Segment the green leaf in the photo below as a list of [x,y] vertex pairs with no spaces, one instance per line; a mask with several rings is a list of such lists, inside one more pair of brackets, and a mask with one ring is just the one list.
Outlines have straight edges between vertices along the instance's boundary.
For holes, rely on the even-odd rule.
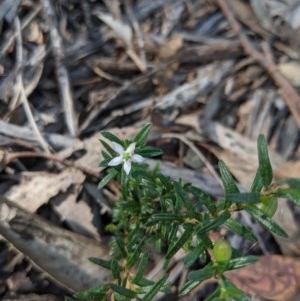
[[116,152],[107,142],[101,139],[100,140],[100,141],[103,146],[106,150],[111,156],[115,156]]
[[113,168],[109,170],[107,175],[102,179],[98,185],[98,189],[102,189],[103,188],[112,180],[118,175],[118,170],[114,168]]
[[261,174],[263,183],[265,188],[267,188],[271,183],[273,178],[272,167],[269,159],[267,142],[264,136],[260,134],[257,141],[258,153],[259,169]]
[[215,214],[216,210],[216,206],[214,204],[212,199],[209,195],[199,188],[194,186],[190,186],[189,188],[188,186],[188,191],[190,191],[197,199],[196,201],[202,205],[203,204],[208,210],[211,214]]
[[[154,281],[149,280],[145,278],[141,278],[139,281],[135,282],[134,283],[141,287],[148,287],[154,285]],[[149,290],[149,288],[147,288],[147,293]]]
[[136,297],[137,293],[134,291],[128,289],[122,286],[121,286],[114,284],[110,284],[111,289],[118,294],[119,294],[128,298],[132,299]]
[[176,221],[183,222],[184,218],[185,217],[181,214],[163,213],[162,213],[153,214],[153,215],[151,219],[157,222],[158,221],[164,222],[167,221]]
[[152,157],[161,156],[163,153],[161,149],[149,146],[145,146],[140,149],[136,150],[136,153],[144,157]]
[[198,241],[198,245],[185,257],[184,261],[184,265],[185,267],[189,267],[193,264],[195,263],[195,262],[199,257],[202,252],[204,252],[204,244],[199,242]]
[[254,219],[260,223],[266,228],[273,233],[283,237],[288,237],[288,236],[284,230],[276,223],[269,217],[266,215],[260,210],[256,206],[252,205],[248,205],[245,209]]
[[258,168],[258,169],[255,176],[254,180],[251,187],[250,191],[253,193],[257,192],[257,193],[261,192],[262,188],[264,187],[264,183],[261,172],[260,168]]
[[130,268],[135,264],[139,257],[141,253],[144,246],[145,240],[146,237],[143,237],[139,243],[135,248],[134,253],[130,255],[129,259],[127,261],[127,268]]
[[199,285],[201,281],[192,281],[191,280],[187,281],[180,289],[179,294],[181,296],[183,296],[188,294]]
[[79,292],[74,294],[74,297],[78,299],[89,300],[101,300],[106,293],[110,288],[110,284],[104,284],[92,288],[88,290],[83,292]]
[[230,218],[231,215],[227,210],[220,215],[209,222],[200,227],[197,226],[197,235],[201,235],[206,233],[212,230],[215,230],[221,226]]
[[[167,234],[166,238],[167,244],[171,244],[174,243],[175,239],[177,239],[176,234],[177,236],[179,225],[179,224],[175,223],[177,224],[172,224],[171,229],[169,229],[166,234]],[[168,228],[166,229],[168,230]]]
[[188,280],[193,281],[197,281],[200,283],[205,280],[210,278],[214,276],[215,272],[215,268],[212,264],[212,263],[207,264],[205,267],[195,271],[191,271],[188,275]]
[[128,255],[125,249],[125,246],[123,240],[120,238],[122,237],[116,236],[115,239],[116,244],[122,256],[122,258],[127,258],[127,254]]
[[119,262],[115,259],[113,257],[110,261],[111,264],[110,269],[112,272],[112,276],[113,274],[114,279],[120,279],[121,277],[120,273],[121,275],[122,267],[117,263]]
[[105,138],[112,142],[118,143],[120,145],[124,147],[123,142],[123,141],[118,138],[118,137],[111,133],[106,131],[103,131],[102,134]]
[[239,193],[239,190],[230,172],[227,167],[223,161],[219,161],[219,164],[218,164],[221,176],[222,181],[224,188],[225,194],[227,197],[227,194],[234,194]]
[[243,292],[234,286],[234,284],[227,278],[222,275],[222,277],[221,275],[222,281],[225,285],[227,294],[231,297],[232,297],[236,300],[243,301],[248,301],[249,299],[244,292]]
[[179,250],[185,243],[189,240],[193,233],[193,229],[189,229],[191,228],[185,230],[185,231],[179,239],[172,245],[170,247],[168,250],[166,255],[165,258],[167,260],[171,259]]
[[184,204],[188,210],[193,210],[194,206],[190,201],[185,190],[183,188],[178,182],[174,181],[173,186],[174,184],[175,191],[175,195],[177,200],[181,205],[180,207]]
[[255,263],[256,261],[257,263],[257,257],[255,256],[243,256],[243,257],[232,259],[226,262],[218,262],[218,266],[220,267],[224,266],[223,267],[225,271],[230,270],[238,269]]
[[164,174],[158,173],[157,176],[158,179],[161,183],[163,187],[165,187],[166,190],[168,190],[172,189],[172,182],[170,178],[163,175]]
[[276,193],[275,196],[278,197],[285,197],[289,199],[295,203],[295,204],[299,206],[300,204],[300,190],[295,189],[291,188],[279,188]]
[[151,124],[146,124],[148,125],[145,125],[135,137],[133,141],[136,142],[137,146],[143,146],[145,143],[148,137],[148,135],[150,131],[152,126]]
[[143,253],[141,257],[140,262],[135,275],[132,281],[137,284],[140,282],[144,275],[145,270],[147,266],[149,258],[149,253]]
[[91,257],[87,259],[89,260],[89,261],[106,269],[111,270],[111,263],[110,259],[109,261],[94,257]]
[[155,283],[148,293],[144,296],[143,301],[152,301],[153,299],[156,295],[161,289],[164,285],[167,279],[167,277],[165,274],[160,280]]
[[231,219],[226,220],[224,224],[224,226],[225,226],[232,231],[240,235],[246,239],[252,242],[257,242],[257,237],[246,227],[242,225],[236,221],[230,218]]
[[286,182],[289,186],[291,188],[295,189],[300,190],[300,179],[294,178],[289,178],[285,179],[285,184]]
[[260,194],[258,193],[250,192],[244,192],[246,193],[241,193],[227,194],[225,199],[235,203],[258,203],[260,200]]
[[[110,159],[111,161],[111,157],[106,151],[102,150],[101,153],[104,159],[103,161],[107,161],[107,163],[109,162]],[[100,167],[102,163],[101,161],[100,165]],[[104,166],[107,166],[107,164],[106,165]]]

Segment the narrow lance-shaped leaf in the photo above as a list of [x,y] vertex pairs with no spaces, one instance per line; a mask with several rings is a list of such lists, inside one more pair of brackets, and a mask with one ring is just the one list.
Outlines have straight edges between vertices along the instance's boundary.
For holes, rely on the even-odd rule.
[[260,223],[266,228],[273,233],[283,237],[287,237],[288,236],[284,230],[276,223],[255,206],[251,205],[248,205],[245,209],[254,219]]
[[180,214],[164,213],[158,213],[153,215],[151,219],[152,219],[157,222],[158,221],[163,221],[161,222],[168,221],[181,221],[181,223],[184,219],[184,215]]
[[104,259],[93,257],[88,258],[89,261],[106,269],[111,270],[111,262],[110,260],[106,261],[108,260],[102,260]]
[[103,131],[102,134],[104,137],[112,142],[115,142],[121,145],[121,146],[125,146],[123,144],[123,141],[118,138],[118,137],[111,133],[107,131]]
[[106,292],[109,290],[110,286],[110,284],[104,284],[92,288],[88,290],[83,292],[79,292],[74,294],[74,297],[83,300],[101,300],[104,295],[105,297]]
[[144,126],[135,137],[133,141],[137,143],[137,146],[142,146],[144,145],[146,141],[152,126],[151,124],[148,124]]
[[205,267],[195,271],[190,272],[188,276],[188,280],[195,281],[199,281],[201,284],[201,282],[214,276],[215,272],[215,267],[211,264],[209,264],[205,266]]
[[110,169],[107,175],[102,179],[98,185],[98,189],[102,189],[104,187],[112,180],[118,175],[118,170],[114,168]]
[[264,136],[263,135],[259,135],[257,143],[258,150],[259,170],[260,170],[264,186],[266,188],[271,184],[273,176],[272,169],[268,153],[268,148],[266,140]]
[[115,284],[111,284],[111,289],[116,293],[122,296],[124,296],[131,299],[135,298],[137,294],[136,292],[128,289],[122,286],[117,285]]
[[300,190],[291,188],[279,188],[276,193],[275,196],[280,197],[285,197],[289,199],[295,203],[296,205],[300,206]]
[[258,168],[253,182],[250,190],[253,193],[258,193],[262,191],[260,190],[262,190],[264,186],[264,182],[262,176],[262,174],[260,168]]
[[143,301],[152,301],[153,299],[156,295],[161,289],[164,285],[167,279],[167,276],[163,276],[160,280],[156,282],[148,293],[144,296]]
[[260,200],[260,195],[259,193],[251,192],[246,192],[244,193],[239,193],[227,194],[226,196],[226,200],[230,200],[231,202],[238,203],[258,203]]
[[127,262],[127,267],[130,268],[135,264],[139,257],[141,253],[144,246],[145,238],[145,236],[139,243],[136,247],[133,254],[132,253]]
[[149,258],[149,253],[143,253],[141,257],[140,262],[137,269],[136,273],[133,279],[134,284],[135,283],[139,283],[142,278],[143,278],[145,270],[147,266]]
[[231,219],[226,220],[224,224],[224,225],[232,231],[240,235],[246,239],[252,242],[256,242],[257,240],[256,236],[246,227],[234,220],[230,218]]
[[215,214],[216,210],[216,206],[215,206],[211,197],[206,193],[199,188],[194,186],[191,186],[187,189],[197,198],[196,202],[202,204],[207,207],[208,211],[212,214]]
[[194,281],[190,280],[186,282],[182,287],[183,288],[180,288],[179,294],[180,296],[184,296],[188,294],[198,286],[202,282],[198,280]]
[[198,227],[197,235],[201,235],[208,232],[212,230],[216,230],[219,227],[225,223],[225,221],[229,219],[231,215],[230,214],[227,210],[220,215],[214,219],[200,227]]
[[187,194],[183,188],[179,183],[175,181],[174,183],[175,193],[176,198],[180,203],[185,205],[189,211],[193,209],[193,205],[190,201],[187,195]]
[[221,280],[226,289],[226,293],[235,300],[244,301],[248,301],[249,299],[246,294],[234,286],[233,283],[227,278],[223,276],[225,275],[221,275],[219,279]]
[[294,178],[286,178],[284,182],[288,184],[290,188],[291,188],[295,189],[300,190],[300,179]]
[[160,148],[156,148],[149,146],[145,146],[140,149],[136,150],[136,153],[144,157],[154,157],[159,156],[163,154],[162,150],[158,149]]
[[118,263],[118,261],[116,259],[112,258],[111,261],[111,265],[110,269],[112,272],[113,277],[116,279],[120,279],[121,276],[120,276],[122,268],[121,267]]
[[185,257],[184,262],[184,266],[186,267],[190,267],[199,257],[202,252],[204,252],[204,244],[200,242],[198,242],[198,245]]
[[245,256],[238,258],[232,259],[226,262],[219,262],[218,265],[220,266],[224,266],[225,270],[233,270],[241,268],[255,263],[256,261],[257,263],[257,258],[258,257],[249,255],[250,256]]
[[168,260],[172,258],[186,242],[189,240],[193,233],[193,229],[187,228],[185,231],[182,235],[169,249],[166,255],[166,260]]
[[114,156],[116,152],[107,142],[101,139],[100,140],[100,141],[103,146],[106,150],[111,156]]
[[222,181],[224,188],[225,194],[227,197],[227,194],[234,194],[239,193],[239,190],[232,176],[227,167],[223,161],[219,161],[219,164],[218,164],[221,176]]

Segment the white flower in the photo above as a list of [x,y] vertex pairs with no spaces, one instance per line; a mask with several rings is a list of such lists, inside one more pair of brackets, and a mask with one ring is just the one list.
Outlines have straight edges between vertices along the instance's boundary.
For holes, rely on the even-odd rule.
[[108,166],[116,166],[122,164],[123,164],[123,167],[126,174],[129,175],[131,168],[131,162],[141,163],[144,159],[143,157],[137,154],[134,154],[136,143],[132,143],[128,146],[126,150],[119,144],[114,142],[112,142],[114,150],[116,151],[119,156],[116,157],[111,160],[108,164]]

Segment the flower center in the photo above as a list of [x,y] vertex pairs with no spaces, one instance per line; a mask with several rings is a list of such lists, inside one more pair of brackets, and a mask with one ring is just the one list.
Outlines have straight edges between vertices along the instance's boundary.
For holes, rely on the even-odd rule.
[[123,160],[130,160],[131,156],[130,153],[126,152],[125,152],[122,154]]

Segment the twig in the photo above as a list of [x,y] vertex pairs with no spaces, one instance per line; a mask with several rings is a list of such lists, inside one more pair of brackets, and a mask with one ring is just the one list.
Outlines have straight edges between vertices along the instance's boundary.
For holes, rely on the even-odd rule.
[[147,69],[147,64],[145,52],[144,46],[145,48],[145,42],[138,22],[133,12],[131,3],[130,2],[132,1],[126,0],[125,1],[125,8],[127,12],[127,14],[131,22],[133,28],[136,34],[138,47],[139,47],[140,54],[140,58],[142,62],[144,67]]
[[170,63],[169,61],[168,63],[164,64],[158,68],[156,68],[129,81],[124,82],[122,86],[111,95],[106,101],[101,103],[102,104],[97,104],[89,114],[81,125],[78,132],[79,135],[90,125],[97,116],[111,104],[114,100],[131,87],[137,85],[139,81],[142,81],[146,79],[151,78],[152,75],[167,67]]
[[[260,52],[254,48],[247,36],[243,33],[240,25],[236,19],[235,19],[234,15],[230,9],[226,0],[218,0],[218,4],[223,12],[236,35],[239,37],[241,45],[246,53],[251,56],[267,71],[269,75],[274,81],[281,89],[282,95],[286,102],[286,103],[298,126],[300,129],[300,97],[296,91],[283,74],[279,71],[277,67],[269,55],[264,55]],[[266,42],[262,45],[265,49],[266,54]],[[267,54],[271,53],[267,51]]]
[[26,95],[23,82],[22,75],[23,55],[22,44],[21,29],[20,22],[18,17],[16,17],[15,20],[16,51],[17,71],[17,85],[19,89],[19,96],[26,115],[31,126],[41,146],[44,150],[45,152],[49,153],[50,151],[49,147],[47,143],[40,132],[30,108]]
[[62,164],[69,167],[73,167],[77,169],[90,176],[92,176],[98,179],[102,178],[101,177],[98,171],[95,170],[78,164],[69,160],[61,158],[59,156],[52,154],[40,153],[28,151],[26,152],[12,152],[14,153],[5,152],[4,157],[4,161],[2,164],[6,165],[18,159],[23,158],[42,158],[61,163]]
[[186,144],[199,158],[204,164],[209,171],[216,180],[221,187],[223,187],[222,181],[217,173],[213,167],[210,163],[201,152],[198,148],[197,149],[193,143],[192,143],[185,137],[183,135],[171,133],[164,133],[166,134],[162,134],[162,138],[174,138],[179,140]]
[[[33,8],[24,19],[22,22],[21,26],[21,30],[22,29],[26,28],[33,19],[40,11],[42,6],[40,5],[42,4],[35,4]],[[16,36],[16,32],[15,32],[5,40],[5,42],[0,49],[0,57],[4,57],[3,56],[8,49],[12,44],[13,43]]]
[[63,104],[67,128],[72,136],[75,136],[77,132],[77,117],[75,116],[75,112],[70,84],[69,76],[66,67],[63,62],[64,57],[64,53],[62,48],[62,44],[60,35],[56,26],[56,20],[52,5],[50,0],[42,0],[44,11],[48,19],[48,23],[50,31],[50,37],[53,49],[53,54],[55,61],[55,67],[58,84],[59,90]]

